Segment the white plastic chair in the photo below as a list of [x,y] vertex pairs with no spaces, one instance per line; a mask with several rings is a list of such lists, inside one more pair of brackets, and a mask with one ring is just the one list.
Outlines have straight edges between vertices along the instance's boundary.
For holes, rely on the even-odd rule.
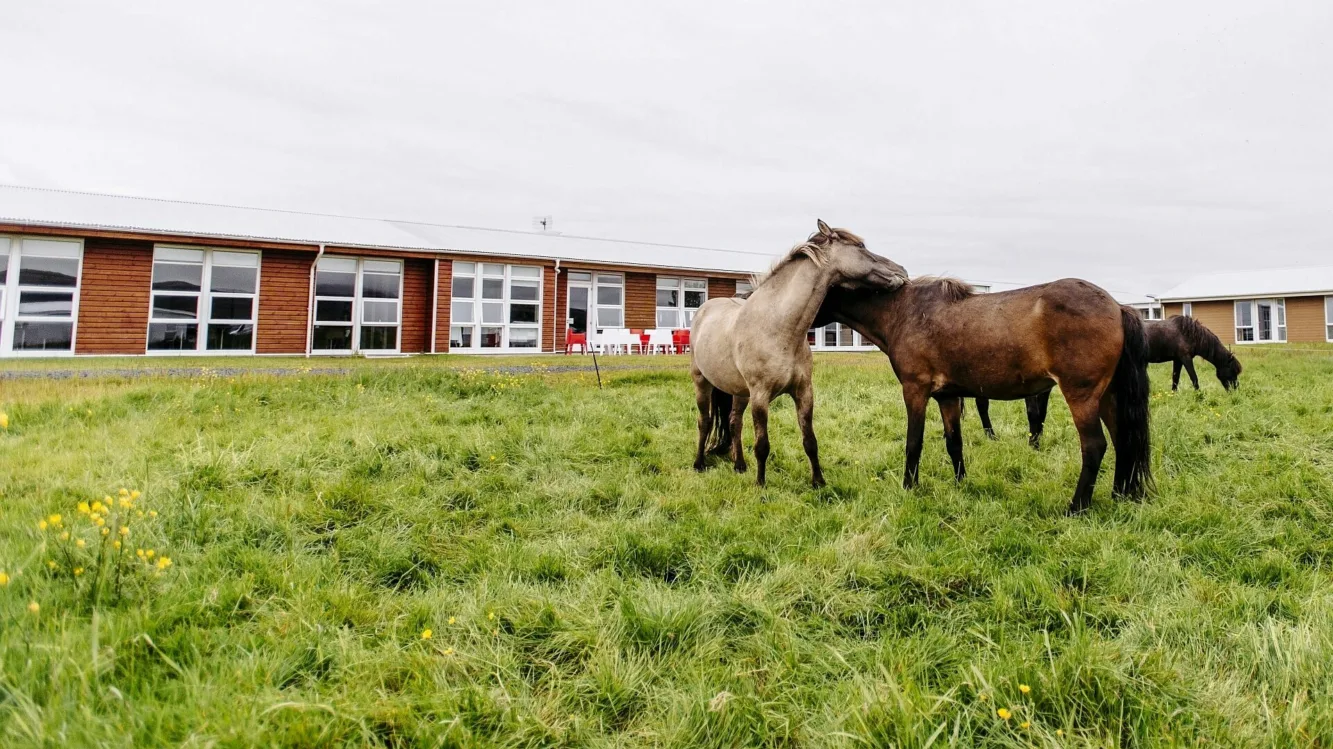
[[660,353],[671,353],[674,349],[674,341],[671,329],[651,329],[646,332],[649,337],[648,346],[648,352],[653,354]]

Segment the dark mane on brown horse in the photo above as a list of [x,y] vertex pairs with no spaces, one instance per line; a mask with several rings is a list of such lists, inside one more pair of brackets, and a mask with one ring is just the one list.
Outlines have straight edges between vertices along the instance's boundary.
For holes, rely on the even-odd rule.
[[923,276],[908,282],[913,286],[925,290],[933,290],[949,301],[956,302],[976,295],[971,285],[955,277],[939,276]]
[[1174,316],[1168,320],[1176,326],[1195,354],[1204,358],[1215,366],[1236,362],[1236,357],[1223,345],[1218,337],[1209,329],[1192,317]]

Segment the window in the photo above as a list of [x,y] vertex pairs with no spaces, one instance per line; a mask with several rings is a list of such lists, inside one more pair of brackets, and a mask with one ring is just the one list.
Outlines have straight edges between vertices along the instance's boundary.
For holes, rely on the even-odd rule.
[[259,261],[259,253],[158,246],[154,252],[147,351],[184,353],[211,352],[253,353],[255,346]]
[[685,279],[666,277],[658,277],[656,291],[657,327],[670,329],[685,328],[690,326],[695,311],[703,305],[707,298],[707,281],[703,279]]
[[540,330],[541,267],[486,263],[454,262],[450,318],[450,349],[497,350],[530,350],[539,348]]
[[736,296],[740,296],[748,294],[753,291],[753,284],[749,281],[738,280],[736,283]]
[[1237,343],[1246,343],[1287,342],[1287,328],[1285,312],[1285,299],[1262,299],[1260,300],[1238,300],[1234,302],[1234,313]]
[[1326,296],[1324,299],[1326,328],[1326,340],[1333,343],[1333,296]]
[[81,261],[81,244],[77,241],[0,237],[0,352],[43,354],[72,353]]
[[401,321],[402,265],[401,261],[360,258],[324,257],[319,260],[315,280],[315,311],[311,343],[312,351],[324,353],[381,352],[396,352],[399,348],[399,332]]
[[1192,302],[1184,302],[1182,306],[1182,315],[1185,317],[1192,317]]
[[834,349],[847,349],[865,347],[865,343],[861,338],[851,327],[838,323],[831,323],[821,328],[813,328],[808,332],[807,339],[810,345],[817,350]]

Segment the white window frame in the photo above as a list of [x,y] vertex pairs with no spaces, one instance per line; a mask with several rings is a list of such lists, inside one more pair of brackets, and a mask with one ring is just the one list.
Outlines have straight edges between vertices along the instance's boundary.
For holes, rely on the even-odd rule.
[[751,281],[745,280],[736,280],[736,288],[735,295],[740,296],[743,294],[748,293],[753,291],[753,285]]
[[1192,302],[1183,302],[1182,305],[1182,315],[1188,318],[1192,318],[1193,316]]
[[[657,276],[655,288],[655,327],[659,329],[690,329],[694,313],[708,301],[708,278]],[[676,304],[671,306],[657,304],[657,291],[676,291]],[[703,291],[703,299],[698,307],[685,307],[685,295],[687,291]],[[661,316],[663,312],[671,312],[675,318],[675,325],[662,325]],[[699,285],[692,288],[686,288],[690,284]]]
[[[315,304],[310,317],[311,355],[343,356],[356,354],[379,355],[397,354],[401,351],[403,332],[404,282],[405,264],[401,259],[372,257],[352,257],[336,255],[324,255],[318,262],[327,263],[329,272],[354,272],[353,297],[321,295],[317,293],[319,267],[315,273]],[[396,299],[364,296],[364,279],[366,273],[388,275],[388,266],[396,266],[398,286]],[[315,349],[315,331],[317,327],[346,327],[351,329],[350,348],[342,349]],[[394,347],[387,349],[368,349],[361,346],[362,329],[367,327],[392,328],[396,330]],[[318,312],[321,301],[330,302],[352,302],[352,321],[319,321]],[[390,302],[396,302],[396,313],[394,322],[366,321],[366,303]],[[350,264],[353,270],[337,269],[333,266]]]
[[[7,281],[0,285],[0,357],[56,357],[73,356],[77,348],[79,306],[82,284],[82,269],[84,245],[83,240],[58,237],[15,235],[0,235],[0,242],[7,246]],[[44,243],[60,243],[72,245],[77,253],[76,279],[74,287],[19,285],[19,270],[25,242]],[[71,323],[70,346],[68,350],[13,350],[14,327],[23,322]],[[38,293],[62,293],[68,290],[72,295],[70,317],[19,315],[19,305],[23,291]],[[43,256],[35,251],[32,256]]]
[[1324,296],[1325,323],[1326,331],[1326,342],[1333,342],[1333,295]]
[[[182,245],[159,244],[154,246],[153,273],[158,262],[193,266],[193,261],[181,259],[184,253],[200,253],[201,278],[199,291],[153,290],[150,274],[148,323],[145,338],[145,354],[153,356],[237,356],[252,355],[257,351],[259,304],[263,260],[261,251],[223,247],[218,248]],[[253,256],[254,260],[255,288],[254,293],[216,292],[211,289],[215,254],[225,257],[231,255]],[[154,324],[196,325],[196,346],[192,349],[150,349],[151,331]],[[249,349],[208,349],[208,327],[215,324],[251,325],[251,340]],[[197,299],[194,319],[176,318],[154,318],[156,296],[171,297],[191,297]],[[212,318],[212,302],[214,298],[251,299],[251,316],[249,320],[229,318]],[[224,262],[217,263],[224,267],[252,267],[242,264]]]
[[[451,281],[449,329],[450,352],[469,353],[512,353],[535,354],[542,352],[543,338],[542,326],[545,274],[541,265],[489,263],[466,261],[453,261]],[[510,322],[512,306],[516,304],[535,307],[536,322]],[[454,295],[452,279],[472,278],[472,297],[463,297]],[[500,327],[500,345],[496,347],[483,347],[481,330]],[[501,280],[501,296],[497,298],[483,298],[484,281],[488,280]],[[526,287],[535,282],[536,298],[532,300],[513,298],[514,285]],[[483,322],[486,304],[500,304],[501,322]],[[515,332],[535,333],[534,345],[529,346],[513,346]],[[463,337],[455,338],[455,329],[470,328],[472,346],[453,345]],[[456,311],[465,307],[470,308],[471,321],[459,323]],[[528,270],[536,271],[535,275],[525,275]],[[514,274],[517,269],[525,273]]]
[[[1261,298],[1259,299],[1239,299],[1233,301],[1233,319],[1235,334],[1235,343],[1240,344],[1261,344],[1284,343],[1288,341],[1284,298]],[[1261,332],[1259,322],[1259,307],[1263,304],[1271,305],[1272,313],[1272,338],[1265,340],[1260,338]],[[1240,312],[1242,308],[1249,309],[1250,325],[1240,325]],[[1252,330],[1253,340],[1243,340],[1240,333],[1244,329]]]
[[[818,328],[812,328],[808,331],[807,340],[813,351],[841,351],[874,350],[874,346],[866,342],[861,335],[849,326],[834,322]],[[828,338],[831,333],[834,343],[828,343]]]
[[[572,289],[579,288],[588,290],[588,329],[599,333],[609,328],[625,328],[625,319],[626,281],[623,273],[582,270],[569,270],[567,274],[567,281],[565,319],[567,329],[571,327]],[[616,304],[605,304],[600,301],[600,288],[617,288],[620,293],[620,302]],[[618,313],[619,324],[610,324],[605,317],[608,310]]]

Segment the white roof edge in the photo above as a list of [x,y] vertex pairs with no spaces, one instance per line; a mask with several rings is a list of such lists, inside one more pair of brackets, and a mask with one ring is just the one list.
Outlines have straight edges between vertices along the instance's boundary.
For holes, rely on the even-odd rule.
[[1279,291],[1263,293],[1254,293],[1232,294],[1212,296],[1182,296],[1172,297],[1164,296],[1159,299],[1163,303],[1171,303],[1224,301],[1253,299],[1317,297],[1333,295],[1333,288],[1308,291]]

